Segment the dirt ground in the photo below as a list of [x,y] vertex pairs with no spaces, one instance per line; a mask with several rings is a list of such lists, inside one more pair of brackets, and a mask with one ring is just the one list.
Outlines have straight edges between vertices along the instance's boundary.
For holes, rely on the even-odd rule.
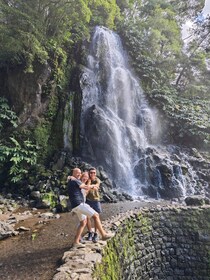
[[[78,222],[77,218],[69,212],[70,213],[62,213],[60,219],[49,219],[45,220],[33,216],[20,222],[15,226],[18,227],[23,226],[30,229],[30,231],[24,232],[17,236],[0,241],[0,279],[3,280],[9,279],[14,280],[50,280],[53,276],[61,263],[61,259],[65,251],[69,250],[72,244]],[[153,205],[162,204],[170,204],[166,202],[152,201],[154,202],[127,202],[112,204],[102,204],[103,212],[100,219],[104,220],[120,213],[124,213],[128,210],[140,208],[145,206],[149,207]]]

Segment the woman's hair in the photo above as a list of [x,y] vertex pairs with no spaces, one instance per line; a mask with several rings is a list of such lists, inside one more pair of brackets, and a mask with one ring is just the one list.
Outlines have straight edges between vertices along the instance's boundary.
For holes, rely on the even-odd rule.
[[88,177],[87,181],[89,179],[89,175],[88,172],[83,172],[80,178],[81,181],[82,179],[86,174]]

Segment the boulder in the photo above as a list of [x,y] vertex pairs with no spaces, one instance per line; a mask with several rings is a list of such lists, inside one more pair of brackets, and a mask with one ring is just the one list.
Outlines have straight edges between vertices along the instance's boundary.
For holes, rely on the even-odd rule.
[[185,202],[187,206],[201,206],[205,204],[205,198],[203,196],[199,195],[191,195],[193,196],[189,196],[185,198]]
[[17,233],[14,229],[14,227],[10,224],[6,222],[0,221],[0,240],[4,239],[13,235],[16,235]]

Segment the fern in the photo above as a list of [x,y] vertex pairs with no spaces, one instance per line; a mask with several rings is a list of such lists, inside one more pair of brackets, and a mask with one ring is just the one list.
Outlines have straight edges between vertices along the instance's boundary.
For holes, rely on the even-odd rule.
[[15,128],[18,126],[17,123],[18,119],[16,114],[10,109],[6,99],[2,97],[0,97],[0,132],[6,127],[11,126]]
[[[24,177],[24,175],[28,173],[28,169],[32,166],[36,164],[38,155],[37,151],[38,149],[36,145],[29,140],[18,140],[14,135],[10,135],[6,129],[9,125],[12,127],[16,128],[18,119],[15,113],[10,109],[6,99],[4,98],[0,98],[0,133],[1,131],[0,138],[0,168],[1,172],[7,180],[13,183],[17,183],[21,181]],[[7,135],[8,136],[4,137],[3,131],[7,131]]]
[[9,147],[0,143],[0,165],[2,165],[2,168],[7,167],[9,166],[8,171],[8,178],[10,182],[16,183],[20,181],[24,178],[24,175],[28,173],[28,169],[32,166],[36,164],[37,160],[38,153],[37,152],[37,146],[30,141],[28,140],[23,141],[21,145],[17,140],[12,137],[10,137],[11,142]]

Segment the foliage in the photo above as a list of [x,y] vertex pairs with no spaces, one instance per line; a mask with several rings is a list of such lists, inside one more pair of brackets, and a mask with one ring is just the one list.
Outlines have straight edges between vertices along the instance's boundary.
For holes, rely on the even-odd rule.
[[42,62],[47,59],[47,54],[42,44],[43,40],[44,40],[43,33],[40,31],[42,27],[36,14],[34,5],[30,6],[22,1],[18,0],[13,2],[9,1],[0,1],[0,7],[1,11],[0,16],[0,32],[1,30],[0,40],[2,48],[1,47],[0,58],[1,64],[9,62],[12,63],[20,63],[25,60],[26,68],[26,72],[32,72],[32,63],[35,56]]
[[33,133],[36,140],[37,144],[41,149],[40,149],[39,153],[42,158],[45,158],[47,156],[48,150],[48,143],[50,135],[50,123],[45,121],[44,121],[37,125]]
[[116,4],[116,0],[91,0],[87,2],[89,2],[89,6],[92,13],[91,24],[91,25],[95,26],[96,25],[103,25],[113,29],[115,28],[115,20],[119,18],[120,16],[120,11],[118,5]]
[[205,2],[205,0],[184,1],[169,0],[171,1],[167,1],[173,8],[177,16],[177,17],[181,23],[185,22],[185,21],[190,19],[188,18],[195,18],[199,11],[200,11],[203,9]]
[[0,97],[0,131],[1,133],[3,129],[9,126],[16,127],[17,127],[17,115],[11,110],[10,109],[6,99],[2,97]]
[[[169,121],[169,125],[172,129],[167,132],[170,133],[175,134],[171,136],[177,141],[181,141],[182,138],[190,139],[191,140],[187,143],[188,145],[192,144],[197,146],[201,148],[207,148],[210,144],[210,124],[209,120],[210,112],[210,101],[204,100],[196,96],[192,98],[190,103],[189,98],[181,97],[176,94],[176,91],[167,90],[167,89],[160,90],[153,90],[151,98],[155,100],[155,104],[167,115]],[[177,129],[179,130],[177,135]]]
[[[194,18],[203,5],[205,0],[188,1],[162,0],[77,0],[36,0],[0,0],[0,68],[14,67],[19,64],[25,65],[25,72],[33,72],[35,62],[44,63],[49,63],[52,70],[49,84],[41,97],[50,99],[48,110],[33,132],[37,143],[41,148],[40,153],[45,157],[53,147],[49,147],[49,140],[57,144],[51,135],[59,103],[62,98],[63,90],[68,81],[67,76],[81,61],[82,43],[90,39],[90,31],[96,25],[103,25],[116,30],[122,35],[123,41],[129,52],[130,57],[137,74],[141,79],[143,87],[151,94],[151,99],[158,101],[162,111],[171,119],[175,120],[180,127],[180,135],[188,132],[195,136],[199,134],[205,141],[209,141],[209,88],[210,84],[208,64],[209,55],[208,51],[210,26],[208,18],[203,25],[195,25],[194,35],[186,50],[183,49],[183,42],[181,38],[181,23],[190,17]],[[4,171],[8,166],[10,180],[19,180],[36,161],[38,152],[35,145],[14,135],[11,131],[17,128],[17,116],[9,107],[5,99],[0,99],[0,131],[1,159],[0,165]],[[57,86],[59,96],[51,98],[53,86]],[[15,165],[21,171],[19,175]]]
[[5,164],[9,170],[8,171],[10,181],[14,183],[18,182],[23,179],[24,175],[28,173],[28,168],[36,163],[37,158],[36,145],[32,144],[31,141],[27,140],[23,141],[21,145],[15,138],[11,137],[10,138],[10,142],[7,142],[7,145],[3,145],[0,141],[0,165],[4,170]]
[[48,0],[40,1],[36,1],[30,0],[26,2],[21,0],[9,1],[0,0],[0,29],[1,33],[0,38],[0,43],[2,47],[0,51],[0,60],[1,64],[13,63],[21,63],[25,62],[25,72],[33,72],[33,62],[36,59],[43,63],[49,58],[49,50],[52,40],[57,43],[58,47],[62,47],[66,44],[76,43],[74,42],[81,38],[78,38],[72,35],[76,31],[80,31],[81,37],[88,33],[86,23],[89,22],[91,13],[88,7],[86,1],[81,0],[79,1],[67,0],[52,1]]
[[96,264],[94,274],[94,278],[103,280],[110,279],[116,280],[123,279],[123,267],[128,267],[131,260],[136,257],[137,253],[135,249],[135,224],[133,220],[126,220],[123,225],[119,228],[116,236],[111,240],[109,242],[103,252],[103,257],[101,262]]
[[50,57],[49,61],[52,68],[51,79],[52,79],[57,82],[58,83],[56,84],[61,86],[64,81],[65,74],[66,70],[67,57],[67,53],[61,48],[57,42],[52,39],[53,40],[50,40],[47,46],[48,54],[49,52]]
[[19,182],[24,176],[28,171],[29,167],[34,165],[37,160],[37,149],[36,145],[29,140],[23,140],[18,141],[14,134],[14,130],[13,133],[8,132],[4,133],[8,124],[9,124],[15,128],[18,126],[17,121],[18,120],[16,115],[9,107],[5,98],[0,98],[0,129],[1,133],[0,140],[0,177],[3,177],[14,183]]
[[57,0],[53,1],[49,0],[36,1],[32,0],[25,1],[19,0],[10,1],[6,0],[0,0],[0,42],[1,46],[0,55],[0,65],[25,63],[25,72],[33,72],[33,64],[35,60],[45,63],[49,58],[50,54],[58,55],[65,61],[68,50],[73,47],[79,42],[89,37],[89,24],[92,26],[98,24],[106,25],[107,27],[114,28],[114,24],[115,18],[119,17],[119,8],[114,0],[108,0],[104,1],[98,0],[80,0],[76,1],[72,0]]
[[135,1],[135,5],[130,8],[125,10],[126,18],[121,23],[119,28],[130,54],[133,59],[132,62],[137,72],[143,80],[145,87],[149,86],[153,86],[157,84],[163,85],[174,79],[175,72],[174,69],[177,62],[177,57],[179,57],[181,53],[182,43],[181,44],[180,28],[176,20],[174,11],[168,6],[163,4],[164,1]]
[[[208,48],[210,40],[210,31],[209,24],[210,18],[208,18],[202,22],[195,22],[192,26],[190,38],[188,43],[187,43],[185,52],[186,52],[184,59],[180,62],[179,67],[179,74],[176,80],[176,86],[179,91],[186,96],[189,93],[193,92],[193,94],[196,93],[196,88],[200,88],[199,89],[196,94],[200,96],[208,96],[209,80],[209,63],[210,55],[208,51]],[[200,90],[201,86],[203,88],[202,93]],[[208,94],[206,95],[205,92]]]

